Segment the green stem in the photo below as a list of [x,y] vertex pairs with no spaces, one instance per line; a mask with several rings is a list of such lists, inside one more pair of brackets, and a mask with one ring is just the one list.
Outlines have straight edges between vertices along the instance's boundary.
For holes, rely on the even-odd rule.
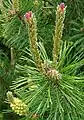
[[42,71],[42,60],[41,60],[38,48],[37,41],[37,24],[35,16],[34,15],[28,23],[29,23],[29,33],[27,34],[29,34],[30,48],[30,49],[32,53],[32,55],[36,64],[37,68],[41,71]]
[[63,11],[60,10],[60,6],[58,4],[56,14],[55,28],[55,35],[53,37],[53,42],[54,40],[53,47],[53,63],[57,64],[58,60],[58,58],[60,50],[60,42],[62,38],[62,36],[64,25],[63,23],[65,18],[66,6]]

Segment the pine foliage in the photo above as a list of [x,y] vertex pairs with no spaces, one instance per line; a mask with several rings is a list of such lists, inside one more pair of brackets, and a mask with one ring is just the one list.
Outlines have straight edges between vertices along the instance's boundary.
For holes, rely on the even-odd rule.
[[[66,19],[65,20],[64,36],[65,40],[61,41],[63,29],[64,25],[62,20],[65,16],[59,15],[61,16],[55,18],[55,10],[59,8],[59,5],[57,5],[60,1],[55,2],[55,0],[37,1],[38,0],[33,1],[29,0],[3,0],[0,5],[1,9],[0,19],[2,30],[0,37],[3,37],[3,43],[11,49],[12,47],[14,50],[15,61],[13,64],[13,76],[9,75],[9,79],[11,78],[13,79],[12,86],[10,86],[10,90],[14,91],[15,96],[10,92],[7,93],[7,101],[10,105],[13,111],[22,116],[21,120],[59,120],[83,120],[84,118],[84,69],[83,71],[84,65],[84,45],[83,20],[78,19],[74,20],[78,16],[83,16],[83,10],[80,11],[80,5],[83,7],[79,0],[75,1],[69,1],[65,0],[67,5],[67,9],[66,18],[68,18],[69,20]],[[76,15],[71,22],[72,16],[70,10],[71,6],[74,2],[74,6],[73,13],[77,10]],[[28,11],[32,11],[31,16],[29,12],[27,17],[26,15],[26,22],[24,14]],[[59,36],[58,42],[54,42],[57,36]],[[56,47],[57,53],[54,51],[53,46]],[[71,38],[66,36],[69,31],[69,37],[71,34]],[[56,27],[58,21],[58,26],[61,25],[61,27]],[[65,10],[65,7],[60,9],[65,11]],[[54,20],[59,18],[59,21]],[[55,44],[59,42],[59,45]],[[56,59],[54,56],[56,53]],[[70,28],[70,31],[67,29]]]

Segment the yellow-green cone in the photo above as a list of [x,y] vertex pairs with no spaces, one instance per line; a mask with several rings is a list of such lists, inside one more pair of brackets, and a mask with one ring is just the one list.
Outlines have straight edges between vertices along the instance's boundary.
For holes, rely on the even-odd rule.
[[23,101],[18,98],[14,97],[12,94],[12,92],[8,91],[7,94],[7,96],[10,106],[14,112],[15,112],[21,116],[26,115],[27,115],[27,106],[24,102],[23,104]]

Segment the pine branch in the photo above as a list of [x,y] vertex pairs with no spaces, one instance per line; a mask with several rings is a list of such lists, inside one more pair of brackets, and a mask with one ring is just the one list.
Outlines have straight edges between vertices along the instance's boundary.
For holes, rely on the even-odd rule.
[[[78,74],[78,68],[79,70],[82,65],[84,65],[84,60],[82,57],[81,50],[76,53],[77,54],[72,54],[74,47],[79,43],[81,42],[77,41],[74,45],[66,42],[66,41],[61,44],[61,46],[60,47],[60,43],[62,36],[63,28],[64,24],[63,23],[65,16],[65,12],[66,8],[64,4],[63,3],[57,6],[57,19],[56,24],[54,41],[53,50],[53,61],[50,61],[43,46],[39,42],[37,45],[37,26],[36,19],[34,15],[31,11],[25,14],[26,20],[29,26],[29,32],[28,30],[30,45],[30,52],[29,51],[25,51],[27,55],[23,55],[21,60],[25,61],[25,59],[34,64],[30,65],[31,64],[26,64],[26,62],[22,62],[22,64],[17,64],[16,67],[15,71],[17,76],[19,76],[13,82],[13,86],[12,84],[11,89],[15,92],[17,96],[18,96],[23,100],[21,100],[18,98],[12,96],[11,97],[8,97],[10,104],[13,110],[20,115],[23,114],[21,107],[24,108],[25,105],[25,110],[29,111],[26,116],[27,119],[33,119],[31,118],[39,119],[41,118],[49,120],[54,120],[58,119],[62,120],[69,119],[79,119],[84,117],[84,96],[80,86],[83,85],[84,81],[84,76],[80,74]],[[56,66],[53,67],[53,63],[56,63]],[[31,59],[33,55],[33,57],[34,63]],[[19,111],[16,110],[16,107],[18,107]],[[18,100],[20,104],[17,104],[16,100],[17,102]],[[28,55],[30,55],[29,59],[28,60]],[[11,100],[10,101],[11,98],[12,97],[14,98]],[[10,102],[12,101],[15,102],[13,103]],[[31,54],[29,53],[32,53],[31,57]],[[58,59],[59,56],[59,61]]]

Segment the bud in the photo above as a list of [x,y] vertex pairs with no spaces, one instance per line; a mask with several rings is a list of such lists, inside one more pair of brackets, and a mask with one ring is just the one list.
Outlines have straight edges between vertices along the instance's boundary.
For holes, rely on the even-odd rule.
[[38,0],[35,0],[34,3],[35,6],[38,6],[39,4]]
[[58,80],[62,79],[62,75],[56,70],[51,68],[52,69],[49,69],[46,73],[46,74],[49,78],[54,80],[55,84]]
[[14,102],[14,98],[11,91],[8,91],[7,94],[7,98],[10,103],[13,103]]
[[39,117],[39,115],[35,113],[36,114],[33,114],[32,118],[34,119],[38,119]]
[[8,12],[10,16],[11,14],[11,16],[16,14],[15,10],[9,10]]
[[32,16],[32,11],[30,11],[26,13],[25,16],[25,17],[27,21],[31,20]]

